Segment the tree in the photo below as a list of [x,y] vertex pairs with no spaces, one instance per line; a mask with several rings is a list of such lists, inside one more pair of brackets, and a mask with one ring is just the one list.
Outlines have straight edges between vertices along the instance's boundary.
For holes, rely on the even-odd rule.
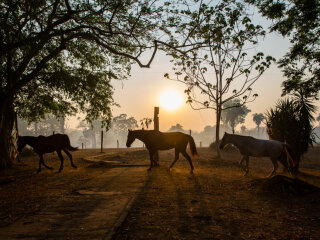
[[144,126],[147,130],[148,129],[153,120],[151,119],[153,118],[144,118],[140,120],[140,124],[142,129],[144,129]]
[[[185,93],[188,95],[188,102],[193,109],[199,110],[202,109],[211,109],[215,111],[216,119],[216,150],[220,158],[219,137],[221,113],[226,109],[222,106],[229,101],[236,98],[242,97],[241,105],[254,100],[258,95],[252,93],[252,86],[260,77],[269,66],[274,59],[268,55],[266,58],[262,52],[255,53],[252,49],[257,46],[259,38],[264,36],[265,32],[261,26],[253,24],[244,4],[234,0],[228,1],[221,1],[215,5],[212,3],[207,4],[202,1],[194,1],[194,7],[181,10],[181,14],[187,18],[180,26],[178,32],[187,37],[186,41],[189,46],[193,46],[193,49],[182,53],[175,51],[170,54],[174,57],[175,70],[176,78],[170,78],[168,73],[164,77],[176,80],[186,85]],[[196,4],[200,4],[199,8],[195,9]]]
[[244,133],[248,130],[247,129],[245,125],[242,125],[240,129],[241,129],[241,133],[244,134],[246,134]]
[[223,106],[225,109],[222,113],[224,120],[225,118],[225,123],[229,125],[231,128],[234,135],[235,132],[235,128],[238,124],[243,123],[244,123],[246,115],[251,111],[245,105],[241,105],[241,101],[238,99],[234,99],[227,102]]
[[284,94],[297,92],[300,89],[304,89],[304,94],[308,97],[317,97],[320,89],[320,32],[320,5],[319,0],[257,0],[248,0],[246,1],[257,6],[262,14],[273,21],[273,23],[270,28],[273,31],[279,32],[283,37],[290,37],[290,41],[292,45],[288,53],[285,54],[278,63],[279,67],[283,69],[284,75],[288,79],[283,82],[283,92]]
[[254,115],[253,113],[253,120],[256,124],[258,129],[258,137],[259,135],[259,128],[261,123],[265,118],[263,114],[261,113],[257,114],[259,113],[255,113]]
[[175,125],[171,126],[169,130],[167,131],[170,132],[187,132],[182,128],[184,127],[180,124],[178,123]]
[[[9,139],[13,126],[15,111],[23,118],[31,122],[40,121],[46,114],[51,113],[58,117],[64,117],[79,111],[86,114],[86,120],[90,121],[98,118],[103,119],[107,129],[111,122],[111,107],[115,104],[112,97],[113,89],[110,83],[111,79],[124,79],[129,73],[131,63],[135,62],[141,67],[150,67],[161,41],[156,39],[158,31],[166,32],[162,24],[166,22],[165,9],[171,4],[163,2],[142,0],[122,1],[79,1],[69,0],[19,1],[5,0],[0,3],[0,102],[0,170],[11,165],[9,157]],[[145,50],[153,48],[150,59],[145,65],[140,60],[141,55]]]
[[315,106],[311,104],[311,100],[304,97],[303,90],[299,90],[301,91],[297,93],[290,98],[291,99],[287,98],[279,101],[274,108],[272,108],[267,112],[266,117],[267,132],[270,138],[280,141],[288,143],[292,148],[294,152],[297,159],[297,164],[295,168],[297,172],[299,167],[299,163],[303,154],[307,152],[308,148],[314,141],[313,132],[312,121],[314,121],[314,117],[312,115],[316,110]]
[[126,136],[130,128],[132,130],[138,127],[137,120],[133,117],[127,118],[127,114],[121,114],[118,116],[114,117],[112,123],[112,127],[116,133],[122,136]]
[[319,123],[319,127],[320,125],[320,114],[319,114],[316,119]]

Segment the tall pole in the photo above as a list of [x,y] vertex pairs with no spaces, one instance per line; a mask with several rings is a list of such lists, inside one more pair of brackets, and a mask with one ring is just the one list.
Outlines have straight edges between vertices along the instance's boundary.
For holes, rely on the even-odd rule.
[[[154,107],[154,130],[159,131],[159,107]],[[159,155],[158,151],[154,154],[154,159],[156,167],[157,166],[159,166]]]
[[101,154],[103,151],[103,131],[101,131]]

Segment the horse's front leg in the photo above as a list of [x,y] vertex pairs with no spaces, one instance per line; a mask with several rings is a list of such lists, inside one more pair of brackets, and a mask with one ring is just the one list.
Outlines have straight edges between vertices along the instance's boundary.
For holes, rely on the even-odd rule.
[[39,156],[39,166],[37,172],[38,173],[40,173],[41,169],[41,165],[43,161],[43,155],[42,154],[38,154]]
[[241,161],[240,159],[239,164],[243,171],[246,171],[245,166],[244,168],[243,162],[245,161],[246,157],[247,156],[242,156]]

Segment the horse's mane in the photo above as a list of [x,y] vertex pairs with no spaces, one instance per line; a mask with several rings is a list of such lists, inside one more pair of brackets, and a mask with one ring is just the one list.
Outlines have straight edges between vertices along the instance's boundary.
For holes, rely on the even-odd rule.
[[237,137],[238,138],[244,138],[257,139],[251,136],[247,136],[235,134],[228,134],[228,135]]

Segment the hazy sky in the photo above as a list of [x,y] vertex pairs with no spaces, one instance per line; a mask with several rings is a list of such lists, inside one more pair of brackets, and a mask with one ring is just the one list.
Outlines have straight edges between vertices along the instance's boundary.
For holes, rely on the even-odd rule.
[[[178,91],[186,101],[186,96],[184,93],[185,86],[181,83],[164,78],[163,76],[166,72],[170,72],[173,65],[169,62],[170,58],[159,52],[152,64],[150,69],[139,68],[137,65],[133,66],[131,76],[128,80],[121,82],[113,82],[115,89],[115,93],[114,97],[116,102],[120,104],[121,108],[114,108],[113,114],[115,116],[121,113],[126,113],[130,116],[135,117],[138,121],[145,117],[153,117],[153,108],[160,105],[159,100],[162,93],[170,89]],[[249,128],[255,127],[252,117],[252,113],[265,113],[269,108],[274,106],[276,102],[281,96],[281,84],[284,79],[280,70],[274,65],[268,69],[258,81],[254,85],[252,90],[260,95],[254,102],[246,104],[251,111],[246,118],[245,125]],[[193,110],[185,103],[182,107],[175,111],[169,111],[160,107],[160,130],[165,131],[177,123],[180,123],[186,130],[191,129],[197,131],[201,131],[207,125],[215,125],[215,114],[212,109],[197,111]],[[258,50],[263,51],[266,55],[270,54],[277,59],[282,56],[289,49],[289,41],[276,34],[269,34],[260,45]],[[316,104],[319,106],[319,102]]]
[[[138,121],[145,117],[153,118],[153,113],[154,107],[160,105],[159,100],[161,94],[168,90],[174,90],[180,93],[185,103],[186,97],[184,93],[185,86],[181,83],[164,78],[163,75],[168,72],[172,72],[172,64],[169,57],[162,52],[158,52],[150,68],[141,68],[137,65],[133,65],[131,76],[128,80],[122,81],[113,81],[113,85],[115,89],[114,100],[121,106],[113,109],[113,115],[116,116],[122,113],[126,113],[129,117],[133,116]],[[284,80],[280,69],[277,68],[276,64],[273,64],[252,87],[254,93],[258,93],[259,97],[253,102],[246,105],[252,111],[248,114],[244,124],[249,128],[255,127],[252,117],[252,113],[264,113],[269,109],[274,106],[276,102],[281,96],[281,84]],[[173,125],[178,123],[182,125],[185,130],[201,131],[207,125],[215,125],[215,113],[212,109],[198,111],[192,110],[189,105],[184,103],[181,107],[175,111],[168,111],[160,106],[160,131],[166,131]],[[278,59],[284,55],[288,51],[290,44],[288,39],[284,39],[277,33],[267,34],[264,40],[260,42],[257,51],[261,51]],[[267,26],[268,24],[265,20],[259,17],[255,17],[255,23]],[[70,127],[75,127],[75,117],[72,117],[70,123]],[[320,107],[319,101],[315,104]],[[148,60],[149,59],[145,59],[145,64]]]

